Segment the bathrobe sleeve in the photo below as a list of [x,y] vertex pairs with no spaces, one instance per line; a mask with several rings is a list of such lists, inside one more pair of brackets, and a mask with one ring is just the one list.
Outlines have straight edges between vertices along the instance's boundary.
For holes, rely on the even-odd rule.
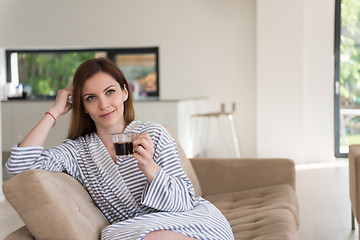
[[76,164],[77,153],[76,148],[74,141],[70,140],[66,140],[58,146],[44,151],[44,148],[41,146],[21,147],[15,146],[12,149],[11,154],[8,160],[5,165],[6,171],[11,175],[15,175],[23,171],[31,169],[43,169],[56,172],[61,172],[66,171],[71,175],[76,176],[78,172],[78,168]]
[[164,128],[161,127],[154,133],[157,138],[154,142],[155,148],[154,160],[160,167],[159,171],[151,183],[146,185],[142,198],[142,204],[149,207],[154,208],[160,211],[185,211],[193,209],[195,200],[194,189],[190,181],[183,170],[180,164],[180,160],[175,140],[170,135]]

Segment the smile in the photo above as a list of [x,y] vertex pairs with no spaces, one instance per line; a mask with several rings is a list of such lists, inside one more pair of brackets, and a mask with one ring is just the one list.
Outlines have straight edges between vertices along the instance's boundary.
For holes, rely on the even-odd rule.
[[99,117],[106,118],[112,115],[115,111],[116,110],[114,110],[110,112],[102,115],[99,115],[101,116]]

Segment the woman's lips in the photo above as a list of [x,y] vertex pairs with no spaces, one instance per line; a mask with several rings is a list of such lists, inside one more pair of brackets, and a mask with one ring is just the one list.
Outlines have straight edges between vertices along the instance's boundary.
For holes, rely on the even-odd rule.
[[111,111],[111,112],[101,115],[102,118],[106,118],[113,114],[115,110]]

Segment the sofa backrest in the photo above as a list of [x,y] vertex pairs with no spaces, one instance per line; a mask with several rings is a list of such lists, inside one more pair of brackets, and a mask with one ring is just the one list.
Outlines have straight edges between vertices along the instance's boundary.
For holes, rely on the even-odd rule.
[[176,136],[173,130],[170,126],[165,126],[165,127],[175,140],[176,142],[180,158],[181,165],[183,169],[192,183],[194,187],[195,193],[195,197],[202,196],[202,192],[201,188],[200,183],[193,167],[189,159],[187,158],[185,153],[179,142],[176,138]]

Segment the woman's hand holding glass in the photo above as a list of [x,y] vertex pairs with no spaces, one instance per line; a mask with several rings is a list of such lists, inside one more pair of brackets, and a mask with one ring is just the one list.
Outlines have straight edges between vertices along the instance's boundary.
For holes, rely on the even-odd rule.
[[154,145],[148,133],[140,133],[142,134],[137,133],[133,141],[134,152],[133,155],[136,160],[137,158],[139,169],[143,172],[147,179],[150,184],[156,175],[160,167],[157,165],[153,159],[154,151]]

